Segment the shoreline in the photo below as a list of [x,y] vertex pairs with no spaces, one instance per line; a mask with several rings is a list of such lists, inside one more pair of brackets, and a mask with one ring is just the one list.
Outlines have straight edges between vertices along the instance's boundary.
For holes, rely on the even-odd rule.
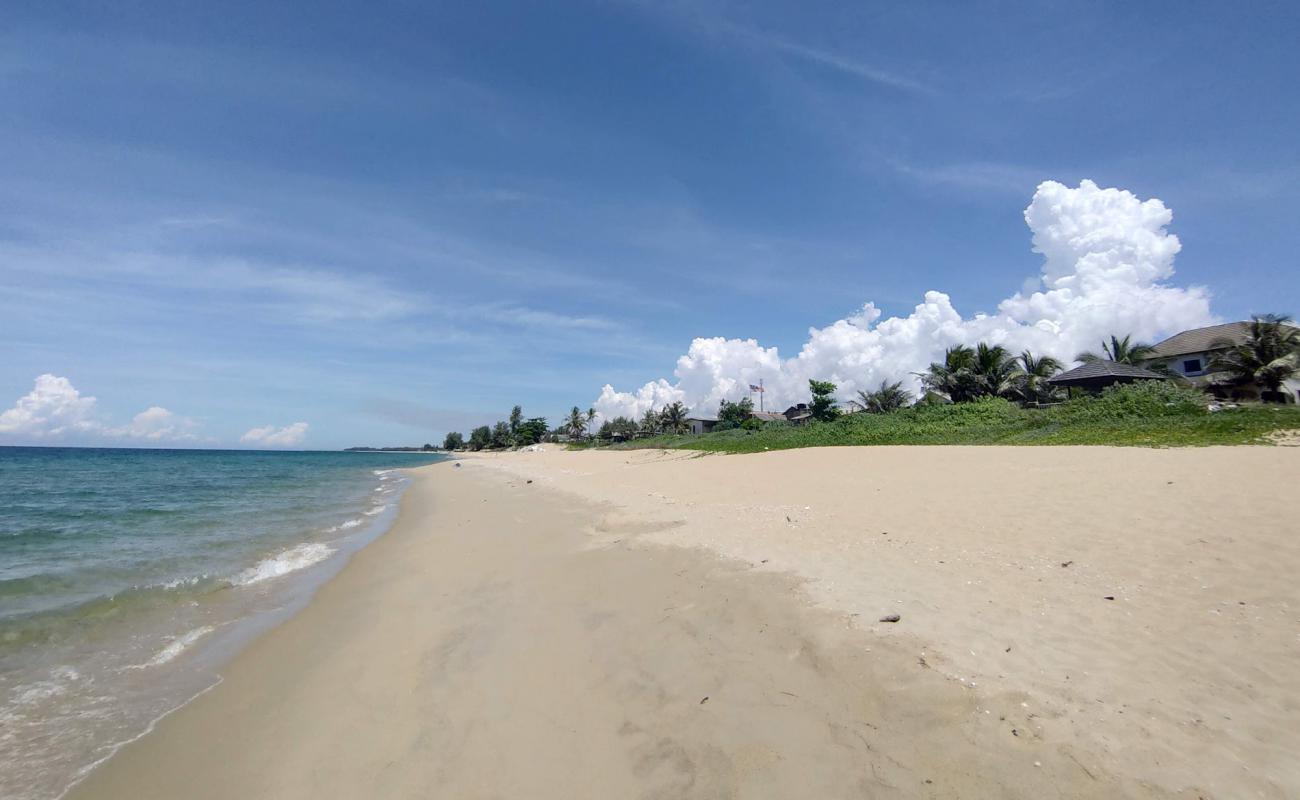
[[[985,448],[848,448],[709,458],[671,453],[513,453],[415,468],[393,527],[352,557],[301,611],[238,654],[218,686],[175,713],[88,776],[68,797],[164,796],[187,786],[189,796],[352,796],[349,787],[385,795],[622,796],[658,791],[677,796],[792,796],[819,781],[824,797],[872,788],[886,796],[1145,797],[1287,793],[1300,785],[1284,710],[1295,697],[1287,615],[1268,616],[1296,594],[1271,578],[1296,566],[1297,552],[1276,529],[1227,547],[1239,562],[1214,589],[1243,589],[1252,561],[1271,552],[1247,607],[1261,618],[1233,617],[1230,647],[1205,642],[1201,658],[1169,672],[1199,635],[1219,632],[1184,614],[1188,591],[1173,591],[1158,561],[1230,519],[1238,529],[1287,523],[1282,494],[1300,459],[1266,447],[1132,453],[1090,447],[1023,458],[1024,450]],[[1052,485],[1068,497],[1021,501],[1024,514],[1106,497],[1110,480],[1130,493],[1092,516],[1090,530],[1056,530],[1028,539],[1023,519],[989,526],[987,511],[959,513],[927,503],[956,474],[967,478],[945,493],[957,506],[1007,482]],[[1116,556],[1116,527],[1161,491],[1167,499],[1201,498],[1211,511],[1140,519],[1151,540]],[[1207,712],[1231,707],[1235,722],[1178,720],[1192,684]],[[1235,672],[1227,653],[1253,646],[1256,661]],[[1172,651],[1162,662],[1139,668],[1148,649]],[[1114,571],[1134,558],[1146,566],[1136,577]],[[1173,631],[1150,626],[1150,613],[1165,614]],[[902,613],[897,624],[874,622],[888,612]],[[1095,674],[1098,662],[1130,671]],[[1128,696],[1153,692],[1154,707]],[[1280,629],[1270,650],[1257,644]]]
[[[163,718],[173,715],[221,683],[223,670],[250,644],[305,608],[316,591],[344,567],[352,555],[383,535],[397,519],[396,503],[411,480],[396,474],[400,469],[369,469],[362,489],[354,493],[356,502],[329,527],[319,528],[317,537],[273,547],[246,566],[187,579],[141,585],[129,591],[182,592],[197,586],[192,594],[169,599],[176,609],[194,609],[199,616],[177,630],[170,620],[127,617],[119,630],[98,633],[157,643],[143,648],[136,659],[122,658],[126,651],[113,651],[121,664],[69,662],[55,670],[68,673],[72,685],[93,685],[98,693],[96,700],[116,699],[111,727],[79,729],[76,749],[68,746],[64,730],[57,727],[69,713],[103,715],[103,709],[72,706],[71,713],[42,704],[43,718],[32,713],[30,726],[45,724],[48,730],[34,731],[33,740],[62,743],[43,745],[59,752],[63,760],[51,766],[33,759],[31,774],[13,773],[16,796],[62,798],[126,746],[148,735]],[[48,689],[50,699],[64,696],[60,686]],[[172,635],[157,633],[168,626],[176,630]]]

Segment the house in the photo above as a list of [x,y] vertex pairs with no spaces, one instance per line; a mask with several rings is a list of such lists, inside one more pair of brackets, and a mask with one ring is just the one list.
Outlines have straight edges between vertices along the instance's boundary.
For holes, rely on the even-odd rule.
[[[1261,387],[1253,385],[1231,386],[1226,374],[1212,371],[1211,364],[1214,356],[1226,349],[1249,341],[1252,322],[1243,321],[1205,327],[1181,332],[1154,345],[1154,357],[1148,361],[1148,365],[1163,365],[1198,388],[1204,389],[1224,399],[1245,400],[1260,400]],[[1295,402],[1300,393],[1300,380],[1290,380],[1283,385],[1288,402]]]
[[1149,380],[1166,380],[1168,377],[1134,365],[1105,360],[1090,362],[1048,378],[1046,382],[1060,388],[1075,388],[1094,393],[1112,385]]
[[689,427],[689,434],[698,435],[711,432],[718,422],[717,417],[710,417],[702,415],[693,415],[685,417],[685,421]]
[[783,422],[788,421],[784,413],[777,412],[756,411],[751,413],[751,418],[755,419],[761,422],[772,422],[776,421]]
[[786,420],[793,424],[804,424],[811,420],[812,416],[811,412],[807,404],[803,403],[799,403],[786,409],[783,415]]

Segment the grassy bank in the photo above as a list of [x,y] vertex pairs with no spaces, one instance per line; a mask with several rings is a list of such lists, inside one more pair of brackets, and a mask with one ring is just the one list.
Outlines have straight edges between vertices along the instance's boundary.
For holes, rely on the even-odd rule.
[[754,431],[736,429],[697,436],[665,435],[614,445],[619,448],[674,448],[737,453],[816,446],[937,444],[1177,446],[1264,443],[1264,436],[1275,431],[1300,429],[1300,407],[1256,406],[1207,412],[1202,394],[1170,384],[1151,383],[1117,388],[1096,397],[1083,397],[1046,409],[1025,409],[997,397],[967,403],[906,408],[887,414],[856,413],[830,422],[816,422],[801,427],[776,422]]

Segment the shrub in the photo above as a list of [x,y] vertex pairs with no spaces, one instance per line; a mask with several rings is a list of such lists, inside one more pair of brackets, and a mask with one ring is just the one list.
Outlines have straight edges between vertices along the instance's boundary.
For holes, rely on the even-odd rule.
[[1069,401],[1054,411],[1063,416],[1076,416],[1096,420],[1116,420],[1206,414],[1205,396],[1199,390],[1170,381],[1142,381],[1137,383],[1115,385],[1104,390],[1100,395],[1079,397]]

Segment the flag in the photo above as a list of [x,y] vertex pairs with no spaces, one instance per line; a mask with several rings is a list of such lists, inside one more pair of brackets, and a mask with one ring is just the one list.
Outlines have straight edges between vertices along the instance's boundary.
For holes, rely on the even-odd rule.
[[751,392],[765,392],[765,388],[762,386],[753,384],[749,384],[749,388]]

